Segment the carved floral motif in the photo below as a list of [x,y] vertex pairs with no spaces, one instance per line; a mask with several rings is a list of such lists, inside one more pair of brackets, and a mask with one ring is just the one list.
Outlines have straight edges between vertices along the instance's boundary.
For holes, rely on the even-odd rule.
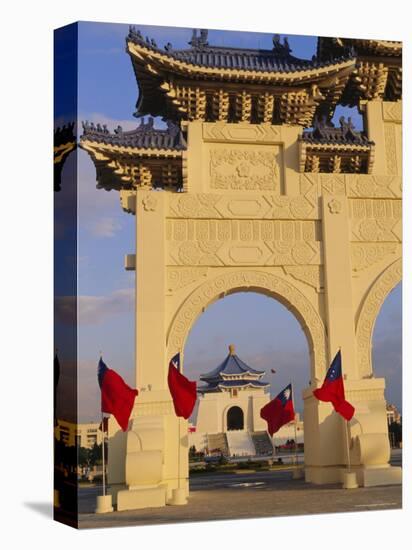
[[248,190],[273,190],[277,189],[279,182],[279,171],[276,159],[278,152],[278,147],[274,147],[271,152],[265,151],[251,151],[243,149],[214,149],[210,151],[210,167],[211,187],[217,189]]
[[174,292],[189,285],[207,275],[208,268],[206,267],[201,268],[183,268],[167,269],[167,288],[170,292]]
[[397,247],[396,243],[378,243],[380,244],[372,243],[351,243],[351,251],[352,269],[357,272],[361,271],[380,261],[388,255],[395,254]]
[[348,191],[348,195],[354,197],[377,198],[401,198],[402,191],[401,180],[401,176],[377,176],[365,175],[353,176],[346,176]]
[[341,212],[342,206],[341,202],[336,199],[333,199],[328,202],[328,206],[329,210],[332,214],[338,214]]
[[145,196],[142,200],[143,206],[145,211],[155,211],[157,206],[157,200],[152,193],[146,195]]
[[305,283],[312,287],[319,292],[323,285],[323,280],[321,268],[317,266],[284,266],[284,271],[295,279]]

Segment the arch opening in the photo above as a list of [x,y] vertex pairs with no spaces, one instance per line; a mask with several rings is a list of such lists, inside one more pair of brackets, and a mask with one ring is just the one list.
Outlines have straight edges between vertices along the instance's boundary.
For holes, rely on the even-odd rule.
[[290,282],[280,276],[254,271],[242,271],[222,275],[205,283],[196,289],[185,301],[177,312],[171,323],[168,334],[167,343],[169,356],[185,348],[187,338],[192,328],[203,312],[220,299],[234,294],[245,293],[259,294],[273,299],[290,311],[299,324],[306,337],[310,359],[310,374],[309,381],[315,378],[322,378],[326,370],[326,334],[324,325],[316,306]]
[[372,339],[372,364],[374,376],[385,378],[385,397],[387,405],[387,416],[390,440],[393,447],[398,447],[402,439],[401,421],[402,407],[402,286],[400,282],[386,297],[381,307],[374,327]]
[[402,280],[402,263],[400,258],[386,268],[376,280],[366,295],[361,305],[357,320],[356,328],[357,350],[357,357],[359,368],[359,375],[363,378],[368,378],[372,377],[374,373],[372,359],[373,339],[374,328],[383,304],[388,296]]
[[[273,455],[273,447],[280,447],[297,438],[299,453],[303,454],[303,409],[302,390],[307,387],[310,367],[309,343],[300,323],[292,311],[265,292],[229,292],[217,299],[202,313],[197,317],[190,329],[184,350],[184,370],[189,379],[198,381],[199,398],[195,410],[190,419],[191,429],[188,446],[205,455],[222,454],[230,458],[252,456],[270,459]],[[261,408],[291,383],[293,383],[295,407],[298,423],[296,433],[293,425],[287,425],[271,438],[267,431],[267,422],[260,417]],[[228,361],[233,356],[245,367],[246,372],[236,373],[231,368],[221,372],[221,365]]]

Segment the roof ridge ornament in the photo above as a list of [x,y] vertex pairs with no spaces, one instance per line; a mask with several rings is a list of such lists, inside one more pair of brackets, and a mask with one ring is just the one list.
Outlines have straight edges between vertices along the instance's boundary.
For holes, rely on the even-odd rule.
[[191,48],[198,49],[202,49],[207,46],[209,45],[207,40],[208,36],[208,30],[206,29],[199,29],[200,32],[199,36],[197,36],[197,31],[198,29],[193,29],[192,32],[192,39],[187,43],[193,47]]
[[278,54],[287,55],[289,55],[292,50],[291,49],[288,41],[288,37],[285,36],[283,39],[283,44],[281,43],[281,39],[279,34],[274,34],[272,38],[273,46],[273,51]]

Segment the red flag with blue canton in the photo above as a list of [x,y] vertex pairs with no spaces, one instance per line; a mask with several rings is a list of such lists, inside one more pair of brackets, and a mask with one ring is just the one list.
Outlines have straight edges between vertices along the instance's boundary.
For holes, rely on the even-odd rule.
[[339,350],[332,362],[324,381],[322,387],[315,390],[313,392],[316,398],[325,402],[331,402],[336,412],[348,421],[353,417],[355,410],[353,406],[345,399],[344,387],[342,373],[342,368],[341,351]]
[[197,398],[196,383],[187,379],[180,371],[180,353],[177,353],[171,360],[169,364],[168,379],[169,388],[173,401],[176,415],[183,418],[188,419],[192,413]]
[[113,414],[117,421],[123,431],[127,431],[130,415],[134,404],[135,398],[138,394],[138,391],[129,387],[124,381],[121,376],[111,369],[103,362],[101,357],[98,366],[98,381],[101,391],[101,411],[106,413]]
[[292,396],[292,385],[290,384],[281,391],[275,398],[264,406],[261,410],[259,415],[268,423],[268,431],[271,436],[279,430],[284,425],[294,420],[295,418],[295,414]]

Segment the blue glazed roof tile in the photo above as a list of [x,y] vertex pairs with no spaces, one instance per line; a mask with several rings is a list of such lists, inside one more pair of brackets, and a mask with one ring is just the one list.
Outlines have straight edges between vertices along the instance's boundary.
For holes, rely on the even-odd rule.
[[216,368],[208,373],[200,375],[200,379],[207,382],[211,382],[219,380],[223,380],[225,376],[251,374],[260,377],[264,375],[266,371],[259,371],[254,369],[245,363],[235,354],[232,346],[230,346],[230,352],[223,362]]

